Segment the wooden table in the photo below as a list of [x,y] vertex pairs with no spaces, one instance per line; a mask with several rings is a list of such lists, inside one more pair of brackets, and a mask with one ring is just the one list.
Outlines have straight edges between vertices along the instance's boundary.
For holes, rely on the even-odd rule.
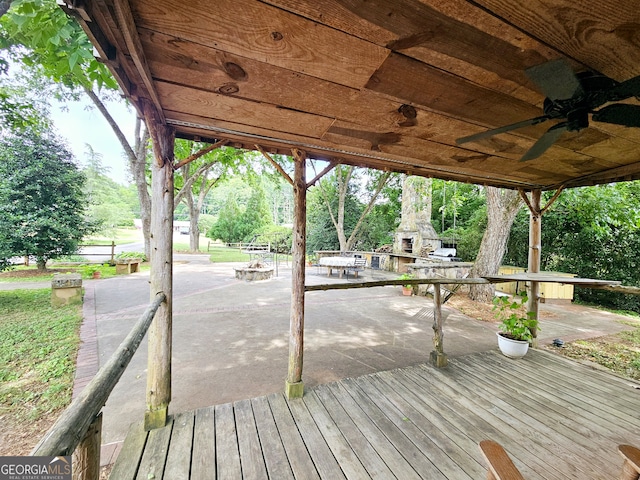
[[498,275],[490,275],[481,277],[493,283],[510,282],[518,281],[531,282],[556,283],[567,284],[579,286],[586,288],[593,287],[611,286],[620,285],[621,281],[613,281],[573,277],[554,275],[546,273],[525,273]]
[[350,267],[354,267],[356,258],[354,257],[344,257],[335,256],[331,257],[324,257],[320,258],[318,264],[327,268],[327,276],[331,276],[333,269],[338,269],[339,274],[339,278],[342,278],[344,270]]

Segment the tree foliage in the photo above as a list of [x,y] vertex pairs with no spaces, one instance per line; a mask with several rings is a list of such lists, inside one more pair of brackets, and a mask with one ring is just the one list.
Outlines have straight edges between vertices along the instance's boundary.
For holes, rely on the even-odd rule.
[[76,252],[78,244],[85,235],[92,232],[93,227],[85,217],[85,200],[83,189],[85,178],[73,161],[72,155],[63,144],[49,135],[32,131],[17,135],[9,134],[0,141],[0,204],[4,205],[0,213],[0,237],[2,249],[1,256],[5,266],[8,259],[13,256],[36,256],[39,268],[45,268],[47,260]]
[[83,171],[86,181],[84,190],[88,205],[87,214],[96,224],[102,232],[109,233],[115,228],[121,226],[132,226],[135,213],[138,206],[137,198],[130,193],[130,189],[119,184],[106,175],[110,169],[102,165],[102,154],[95,152],[91,146],[87,144]]
[[[640,286],[640,262],[637,255],[640,250],[640,181],[564,190],[556,203],[542,216],[542,242],[541,269],[548,271],[558,271],[576,274],[581,277],[621,281],[625,285]],[[528,230],[528,213],[522,212],[517,218],[509,240],[509,253],[505,260],[517,266],[527,266]],[[640,311],[640,301],[638,297],[601,291],[575,288],[575,298],[583,301],[597,303],[616,308]]]
[[321,179],[308,193],[308,210],[307,251],[340,249],[340,251],[373,249],[392,240],[392,233],[398,224],[400,207],[400,190],[399,176],[384,172],[339,165],[332,172]]
[[97,61],[93,55],[93,48],[87,36],[77,22],[66,15],[54,0],[14,0],[7,14],[0,18],[0,48],[10,50],[14,59],[19,59],[27,65],[41,67],[47,77],[73,90],[80,85],[91,88],[96,84],[99,89],[105,86],[111,89],[117,88],[117,84],[105,65]]
[[215,239],[219,239],[226,243],[247,242],[264,230],[264,228],[272,223],[271,213],[267,204],[265,193],[260,181],[252,182],[250,195],[244,205],[239,205],[237,196],[232,194],[228,198],[220,211],[217,221],[209,231],[206,236]]

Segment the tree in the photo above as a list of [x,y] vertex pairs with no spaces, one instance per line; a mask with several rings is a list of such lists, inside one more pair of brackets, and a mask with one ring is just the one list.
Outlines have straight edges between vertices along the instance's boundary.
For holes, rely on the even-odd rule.
[[174,204],[176,208],[182,203],[186,204],[190,222],[190,251],[199,252],[200,227],[199,222],[200,215],[209,192],[224,179],[230,171],[236,169],[238,165],[244,163],[244,155],[242,151],[231,147],[224,147],[218,148],[214,145],[208,145],[197,142],[182,140],[176,140],[175,149],[177,157],[189,161],[178,169],[174,184],[176,189]]
[[98,225],[101,231],[108,232],[119,226],[129,226],[133,224],[134,214],[127,188],[122,186],[107,176],[109,168],[102,165],[102,154],[95,152],[90,145],[86,143],[86,154],[84,160],[85,167],[83,169],[86,179],[84,192],[87,198],[88,206],[87,212],[89,217]]
[[[493,187],[486,187],[487,221],[487,227],[483,236],[478,254],[471,272],[471,277],[478,277],[497,274],[505,252],[510,230],[522,201],[518,191],[501,189]],[[469,295],[472,300],[483,302],[491,302],[495,292],[495,284],[487,285],[471,285]]]
[[207,236],[213,239],[219,239],[226,243],[238,242],[242,241],[242,233],[240,230],[240,225],[238,221],[242,213],[242,212],[236,200],[236,196],[232,194],[228,198],[224,205],[220,211],[217,222],[213,226],[207,233]]
[[[347,226],[345,220],[346,205],[349,200],[349,196],[353,196],[355,187],[349,182],[359,180],[355,167],[338,165],[334,170],[333,174],[328,178],[320,180],[317,187],[321,193],[324,202],[336,231],[341,251],[348,251],[352,249],[359,236],[364,219],[371,211],[382,190],[391,176],[390,172],[379,172],[371,170],[367,171],[368,179],[368,185],[366,191],[371,193],[354,224]],[[333,199],[337,199],[337,205],[333,204]],[[350,231],[349,237],[345,234]],[[330,185],[333,182],[335,186]]]
[[79,92],[83,92],[106,119],[122,147],[128,161],[130,170],[136,186],[140,204],[140,214],[145,242],[145,252],[148,257],[150,253],[150,230],[151,202],[146,172],[146,152],[149,147],[149,135],[140,118],[136,120],[134,145],[131,145],[117,123],[110,114],[102,99],[109,91],[113,94],[117,88],[117,83],[105,65],[93,57],[93,46],[82,29],[75,20],[66,15],[54,0],[14,0],[6,14],[0,17],[0,49],[10,53],[12,58],[31,68],[32,75],[38,75],[52,80],[66,89],[64,93],[68,98],[79,98]]
[[47,260],[74,253],[83,237],[93,231],[93,227],[85,217],[84,177],[73,162],[72,154],[58,140],[47,134],[30,131],[19,135],[9,134],[0,141],[0,204],[4,206],[0,213],[0,237],[3,241],[2,253],[5,266],[9,256],[36,256],[39,271],[45,269]]
[[245,209],[239,220],[242,227],[243,240],[249,240],[266,226],[272,223],[271,217],[271,213],[268,207],[264,191],[260,183],[256,182],[253,186],[252,193]]

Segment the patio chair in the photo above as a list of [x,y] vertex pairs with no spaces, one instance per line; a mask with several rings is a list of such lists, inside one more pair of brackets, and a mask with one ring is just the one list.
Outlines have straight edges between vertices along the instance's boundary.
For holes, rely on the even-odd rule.
[[363,272],[366,266],[366,259],[364,258],[356,257],[354,261],[354,265],[346,268],[345,271],[348,277],[349,271],[354,272],[354,277],[358,279],[358,273],[362,271]]
[[[517,469],[508,455],[501,445],[494,441],[490,440],[482,440],[479,445],[482,452],[488,464],[487,480],[524,480],[524,478]],[[640,480],[640,449],[629,445],[619,445],[618,449],[624,461],[619,478],[621,480]]]

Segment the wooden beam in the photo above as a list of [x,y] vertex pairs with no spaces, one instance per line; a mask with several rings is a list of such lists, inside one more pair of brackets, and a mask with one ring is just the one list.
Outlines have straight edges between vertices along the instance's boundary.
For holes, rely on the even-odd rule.
[[71,455],[106,402],[110,394],[124,372],[138,348],[149,328],[159,307],[166,297],[163,293],[158,293],[129,333],[109,359],[89,383],[58,418],[52,427],[34,448],[30,455],[43,456],[64,456]]
[[[499,283],[498,280],[488,280],[484,278],[446,279],[448,278],[429,278],[423,279],[400,280],[402,279],[363,282],[337,283],[328,284],[310,285],[305,286],[305,292],[316,291],[338,290],[357,288],[370,288],[388,286],[416,285],[459,284],[482,284]],[[510,280],[499,280],[505,282]]]
[[442,309],[441,310],[442,301],[440,284],[434,284],[434,294],[433,298],[434,306],[434,321],[432,326],[434,333],[434,349],[431,353],[431,360],[434,365],[439,368],[445,367],[448,363],[446,354],[444,353],[443,338],[444,340]]
[[151,252],[150,293],[153,297],[158,292],[165,292],[166,300],[159,310],[148,334],[149,339],[146,402],[145,425],[146,430],[164,427],[168,416],[168,408],[171,397],[172,316],[172,267],[174,192],[174,172],[173,168],[174,148],[174,132],[171,127],[155,124],[151,127],[147,122],[153,140],[155,161],[152,166]]
[[262,155],[270,162],[287,182],[293,186],[294,182],[285,170],[259,145],[256,144],[255,146],[257,150],[259,150]]
[[[541,224],[542,218],[540,202],[541,198],[541,191],[537,189],[531,192],[530,213],[529,243],[528,270],[529,273],[539,273],[541,261]],[[528,311],[534,313],[533,318],[539,320],[539,282],[535,281],[529,282],[528,303]],[[532,347],[537,348],[538,344],[537,329],[532,329]]]
[[290,315],[289,355],[288,372],[286,383],[286,393],[288,398],[302,397],[304,390],[304,385],[302,381],[304,334],[305,276],[306,230],[306,182],[305,178],[306,162],[306,153],[301,150],[292,150],[295,165],[293,185],[294,201],[294,220],[292,254],[292,291]]
[[541,215],[543,215],[555,202],[557,200],[564,189],[564,186],[560,186],[556,191],[552,197],[540,211]]
[[221,140],[209,146],[204,148],[184,159],[177,163],[178,164],[173,165],[173,169],[177,170],[185,165],[186,165],[212,151],[229,143],[229,140]]
[[130,56],[133,61],[151,100],[155,108],[160,123],[164,124],[165,120],[158,94],[154,85],[152,76],[148,65],[145,56],[133,16],[130,5],[128,0],[114,0],[113,4],[118,22]]
[[325,175],[328,173],[340,163],[336,161],[331,161],[326,167],[311,180],[307,183],[307,188],[309,188],[315,184],[318,181]]

